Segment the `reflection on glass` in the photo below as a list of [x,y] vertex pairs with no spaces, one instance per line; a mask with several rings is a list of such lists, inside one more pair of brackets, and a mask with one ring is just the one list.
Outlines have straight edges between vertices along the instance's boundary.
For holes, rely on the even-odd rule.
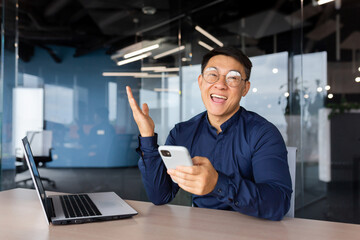
[[115,121],[117,116],[117,83],[111,82],[109,82],[108,85],[108,96],[109,114],[109,120],[111,121]]
[[43,120],[44,106],[44,92],[42,88],[13,88],[13,106],[12,110],[13,122],[12,124],[13,128],[12,136],[13,144],[12,153],[15,153],[16,157],[23,158],[23,153],[21,145],[21,139],[26,136],[29,131],[40,131],[43,129],[43,125],[44,119]]
[[49,84],[45,84],[45,120],[61,124],[69,124],[73,122],[74,118],[73,114],[74,110],[74,90],[66,87],[58,86]]
[[24,73],[19,75],[20,78],[22,74],[23,82],[23,86],[25,87],[32,88],[36,88],[41,87],[42,82],[43,84],[43,79],[37,76],[29,74]]
[[201,65],[199,64],[195,65],[182,67],[182,87],[183,91],[182,96],[182,117],[181,121],[185,121],[191,118],[197,114],[201,112],[206,111],[202,101],[200,92],[197,79],[201,72]]
[[252,89],[242,100],[240,104],[248,110],[256,112],[271,122],[279,129],[285,140],[287,139],[287,132],[286,134],[287,125],[284,114],[287,102],[285,94],[289,90],[287,89],[288,77],[288,52],[282,52],[280,53],[251,57],[250,58],[253,64],[250,81]]
[[[316,53],[306,54],[302,55],[303,61],[303,82],[302,84],[304,100],[303,105],[303,123],[304,129],[302,129],[303,143],[303,162],[319,162],[318,149],[319,144],[318,135],[319,124],[318,119],[318,113],[320,109],[324,107],[324,100],[327,94],[324,89],[327,85],[327,52],[320,52]],[[300,66],[301,55],[296,55],[294,58],[294,66]],[[300,78],[301,73],[299,68],[294,68],[294,78]],[[294,91],[302,89],[299,84]],[[299,135],[294,133],[294,137],[298,137],[300,139]]]

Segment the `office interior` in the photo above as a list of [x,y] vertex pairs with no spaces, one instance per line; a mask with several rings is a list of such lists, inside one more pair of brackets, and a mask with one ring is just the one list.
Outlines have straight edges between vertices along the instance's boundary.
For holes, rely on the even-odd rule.
[[[125,86],[130,86],[138,103],[148,103],[156,128],[160,145],[164,143],[169,132],[176,123],[186,120],[205,110],[201,100],[197,82],[202,56],[215,47],[225,45],[237,46],[249,56],[253,64],[250,93],[239,104],[265,117],[279,129],[288,147],[297,147],[294,194],[295,200],[295,217],[360,224],[359,176],[360,172],[360,17],[360,2],[356,0],[277,0],[261,1],[215,0],[135,0],[131,1],[67,0],[1,0],[1,58],[0,111],[1,191],[19,187],[34,188],[30,181],[24,181],[30,176],[24,164],[21,137],[28,136],[39,166],[46,190],[72,193],[85,192],[114,191],[125,199],[148,201],[137,165],[139,157],[135,151],[138,145],[138,131],[127,100]],[[191,194],[181,190],[171,204],[191,206]]]

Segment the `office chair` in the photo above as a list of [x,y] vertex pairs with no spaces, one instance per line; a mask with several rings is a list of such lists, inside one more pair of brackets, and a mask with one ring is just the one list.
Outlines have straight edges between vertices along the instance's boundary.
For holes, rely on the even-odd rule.
[[[27,136],[29,140],[34,158],[35,163],[37,167],[45,167],[47,163],[52,161],[52,132],[47,130],[41,131],[31,131],[27,132]],[[19,173],[23,172],[28,169],[27,166],[26,161],[24,157],[16,159],[23,164],[17,164],[16,168],[16,172]],[[50,179],[45,177],[41,177],[41,180],[49,183],[52,187],[56,188],[56,185],[54,181]],[[17,181],[16,184],[22,184],[26,185],[27,181],[33,180],[30,178]]]
[[288,162],[289,168],[292,184],[293,191],[291,197],[291,201],[289,210],[285,216],[288,217],[294,217],[295,207],[295,186],[296,168],[297,149],[296,147],[287,147],[288,155]]

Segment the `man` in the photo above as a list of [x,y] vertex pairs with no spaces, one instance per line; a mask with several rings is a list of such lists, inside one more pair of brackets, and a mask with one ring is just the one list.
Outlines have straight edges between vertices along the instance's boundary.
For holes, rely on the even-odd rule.
[[281,220],[289,209],[292,190],[287,160],[287,152],[283,139],[275,126],[257,114],[246,110],[239,105],[240,101],[248,92],[250,88],[249,80],[252,64],[250,60],[238,49],[227,47],[221,47],[211,51],[204,56],[198,81],[202,99],[207,111],[203,112],[189,120],[178,124],[172,129],[166,141],[166,145],[174,145],[185,146],[189,151],[195,166],[190,167],[180,166],[175,169],[166,170],[157,150],[157,136],[154,132],[155,125],[149,115],[149,109],[146,103],[140,109],[132,95],[131,89],[127,87],[128,99],[141,135],[139,138],[141,158],[138,163],[149,199],[155,204],[165,204],[172,200],[180,188],[193,194],[193,202],[194,206],[218,209],[234,210],[249,215],[274,220]]

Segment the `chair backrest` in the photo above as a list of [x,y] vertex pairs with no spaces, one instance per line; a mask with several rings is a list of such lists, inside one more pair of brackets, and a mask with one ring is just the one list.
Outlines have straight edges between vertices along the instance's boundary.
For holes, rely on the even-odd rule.
[[52,147],[52,131],[48,130],[45,130],[41,131],[29,131],[27,132],[27,136],[29,140],[33,154],[36,158],[36,156],[46,157],[50,157],[49,155],[50,151],[49,151]]
[[287,147],[288,155],[288,161],[289,169],[291,177],[292,185],[293,190],[291,198],[290,208],[288,212],[285,216],[288,217],[294,217],[295,205],[295,187],[296,169],[296,164],[297,152],[297,148],[295,147]]

